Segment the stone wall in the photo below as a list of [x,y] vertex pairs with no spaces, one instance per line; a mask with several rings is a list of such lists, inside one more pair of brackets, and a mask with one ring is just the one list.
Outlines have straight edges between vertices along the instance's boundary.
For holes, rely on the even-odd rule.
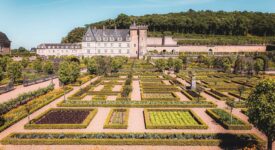
[[158,45],[160,46],[148,46],[147,48],[149,51],[154,50],[158,50],[159,52],[165,50],[169,52],[170,51],[175,50],[173,51],[186,52],[208,52],[211,50],[214,52],[265,52],[266,50],[266,46],[191,46],[193,45],[185,46],[177,46],[179,47],[173,46],[164,46]]

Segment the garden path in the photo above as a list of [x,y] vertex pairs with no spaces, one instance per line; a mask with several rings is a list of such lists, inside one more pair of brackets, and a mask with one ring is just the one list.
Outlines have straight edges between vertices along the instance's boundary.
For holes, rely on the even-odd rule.
[[[16,86],[14,90],[11,91],[0,95],[0,103],[2,103],[8,101],[13,98],[15,98],[19,95],[24,93],[37,90],[37,89],[45,87],[49,85],[52,81],[50,80],[48,81],[47,81],[40,83],[32,85],[25,87],[22,85]],[[59,87],[59,83],[58,79],[54,79],[53,82],[55,84],[55,88],[58,88]]]
[[132,83],[132,87],[133,89],[131,95],[131,100],[136,101],[140,101],[141,99],[140,85],[139,80],[133,80]]

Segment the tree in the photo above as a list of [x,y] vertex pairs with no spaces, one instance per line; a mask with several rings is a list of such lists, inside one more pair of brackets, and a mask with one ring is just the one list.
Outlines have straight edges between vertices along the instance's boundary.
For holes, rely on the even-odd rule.
[[178,59],[175,59],[174,62],[174,70],[176,73],[180,73],[179,72],[182,68],[183,65],[182,60]]
[[168,58],[167,65],[169,69],[172,69],[174,66],[174,62],[173,58],[169,57],[171,58]]
[[33,63],[33,69],[37,72],[42,72],[42,61],[40,59],[36,59]]
[[0,66],[4,72],[7,70],[7,66],[11,61],[12,63],[12,59],[11,58],[7,56],[4,56],[0,58]]
[[53,62],[49,61],[45,61],[47,62],[44,62],[43,67],[43,71],[48,74],[53,74],[54,73],[54,69]]
[[58,75],[60,82],[64,84],[64,85],[68,85],[67,84],[75,82],[78,77],[79,77],[80,73],[80,68],[78,63],[74,62],[62,61],[64,62],[61,62],[59,66]]
[[73,62],[72,63],[71,62],[69,66],[71,69],[69,70],[71,70],[70,74],[71,78],[71,82],[70,80],[71,83],[75,82],[80,75],[80,66],[77,62]]
[[254,67],[254,71],[255,69],[256,74],[259,74],[260,71],[264,70],[264,61],[261,59],[256,59],[255,62]]
[[244,85],[240,85],[237,89],[239,93],[239,102],[241,99],[242,94],[245,90],[245,86]]
[[166,60],[164,59],[157,59],[155,62],[155,64],[156,68],[160,71],[164,71],[164,70],[166,66]]
[[252,91],[247,100],[247,107],[248,109],[247,114],[249,118],[249,122],[251,123],[261,131],[266,134],[266,135],[268,139],[268,150],[272,150],[272,142],[274,141],[275,137],[275,91],[275,80],[273,79],[267,79],[258,83],[258,84],[253,91]]
[[0,81],[2,81],[4,77],[4,73],[1,67],[0,68]]
[[111,66],[112,70],[111,68],[112,72],[118,72],[118,71],[122,66],[124,62],[123,62],[122,58],[118,57],[113,57],[111,61]]
[[21,66],[22,64],[23,68],[26,68],[28,66],[29,62],[29,58],[28,57],[24,57],[21,61]]
[[87,69],[90,74],[96,74],[97,72],[97,64],[95,58],[91,58],[87,60]]
[[7,68],[7,72],[8,76],[12,81],[12,82],[16,82],[18,78],[19,79],[22,75],[22,65],[18,62],[12,62],[8,64]]
[[102,74],[106,75],[110,73],[111,71],[111,64],[110,66],[111,61],[111,57],[108,57],[104,56],[106,57],[102,56],[98,56],[100,57],[96,57],[97,67],[97,74],[100,75],[104,75]]

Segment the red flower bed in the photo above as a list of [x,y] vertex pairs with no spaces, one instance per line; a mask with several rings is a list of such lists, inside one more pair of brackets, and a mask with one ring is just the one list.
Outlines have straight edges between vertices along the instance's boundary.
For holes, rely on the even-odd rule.
[[41,118],[34,123],[36,124],[81,124],[89,114],[91,112],[88,110],[52,110],[46,114]]

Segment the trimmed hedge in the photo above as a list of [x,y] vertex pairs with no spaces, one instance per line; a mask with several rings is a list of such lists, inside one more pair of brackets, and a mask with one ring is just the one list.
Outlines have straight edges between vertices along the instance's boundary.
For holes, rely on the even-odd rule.
[[[31,109],[30,110],[30,114],[41,108],[64,95],[64,90],[58,89],[56,89],[46,94],[36,98],[32,100],[27,103],[16,108],[11,110],[2,116],[5,118],[6,122],[0,127],[0,131],[2,131],[12,125],[24,118],[28,115],[25,109],[26,104],[27,106],[28,104]],[[74,89],[71,87],[65,87],[65,91],[66,93]]]
[[[197,101],[198,99],[197,97],[195,97],[190,94],[187,91],[184,90],[181,90],[181,93],[184,94],[189,99],[193,101]],[[201,96],[196,92],[195,91],[192,91],[192,92],[195,92],[196,94],[199,95],[199,100],[201,101],[202,100],[202,101],[205,100],[205,98]],[[191,91],[191,90],[190,90]]]
[[206,101],[195,102],[193,101],[86,101],[73,100],[65,102],[63,101],[58,104],[59,107],[140,107],[138,108],[147,107],[166,107],[183,108],[190,107],[188,108],[195,107],[204,107],[202,108],[209,107],[216,107],[217,105],[212,102]]
[[[249,124],[243,121],[234,115],[232,115],[232,121],[236,123],[234,124],[230,124],[230,122],[228,122],[227,118],[230,118],[230,114],[226,111],[222,109],[208,109],[207,108],[206,113],[218,123],[222,125],[225,129],[234,130],[248,130],[252,129],[252,126]],[[221,116],[216,112],[219,111],[225,115],[227,116]]]
[[143,93],[141,94],[141,98],[142,100],[151,101],[179,101],[180,99],[177,94],[174,93],[176,92],[167,92],[169,93],[165,92],[166,93],[160,92],[156,92],[159,93],[158,95],[162,96],[160,95],[164,94],[171,94],[171,98],[169,97],[170,98],[164,97],[159,97],[145,98],[144,94],[157,94],[153,92],[154,93]]
[[217,134],[205,133],[149,133],[12,133],[0,142],[5,145],[9,144],[18,145],[166,145],[189,146],[219,146],[223,148],[238,149],[246,147],[251,147],[254,145],[256,145],[258,149],[264,149],[265,142],[254,134],[239,134],[219,133]]
[[231,100],[233,99],[224,94],[214,89],[209,90],[211,91],[206,91],[204,92],[215,98],[219,100],[224,100],[222,101],[227,100]]
[[[208,127],[199,116],[196,115],[192,110],[188,109],[144,109],[144,114],[146,129],[207,129]],[[170,125],[172,124],[163,125],[153,124],[150,119],[150,115],[149,112],[151,111],[157,111],[155,112],[162,111],[181,111],[185,112],[185,111],[189,112],[192,117],[198,124],[199,125]],[[171,116],[172,119],[175,116]],[[176,118],[173,119],[176,120]]]
[[[87,109],[63,108],[52,108],[50,109],[49,109],[45,112],[41,114],[37,117],[33,119],[27,124],[23,127],[26,129],[77,129],[86,128],[89,124],[96,114],[97,113],[97,109]],[[54,110],[89,110],[90,112],[89,114],[81,124],[36,124],[35,122],[42,118],[44,116],[51,111],[53,111]]]
[[[121,109],[111,109],[111,110],[108,115],[105,121],[104,125],[104,129],[127,129],[128,127],[129,110],[130,109],[125,109],[119,108]],[[123,123],[121,124],[111,123],[112,119],[111,121],[113,115],[115,115],[113,114],[117,112],[123,112],[125,116],[123,119]]]

